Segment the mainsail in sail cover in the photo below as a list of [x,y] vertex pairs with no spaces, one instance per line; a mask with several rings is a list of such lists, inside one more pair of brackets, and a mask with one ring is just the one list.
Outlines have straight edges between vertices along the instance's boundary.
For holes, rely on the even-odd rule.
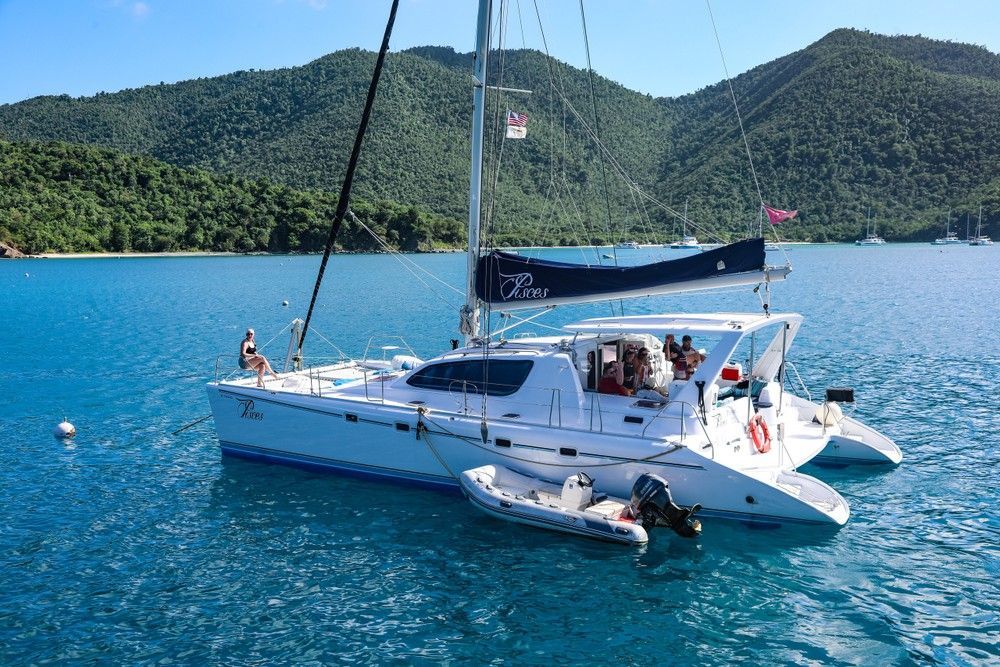
[[476,292],[479,299],[496,306],[514,309],[596,301],[618,298],[673,293],[723,285],[751,284],[784,277],[783,268],[766,267],[764,244],[762,237],[737,242],[709,251],[676,259],[637,266],[592,266],[538,259],[499,251],[495,251],[479,259],[476,275]]

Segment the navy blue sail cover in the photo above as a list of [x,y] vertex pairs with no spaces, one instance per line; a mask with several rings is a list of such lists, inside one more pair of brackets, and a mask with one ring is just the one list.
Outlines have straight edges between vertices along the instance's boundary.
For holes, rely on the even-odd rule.
[[591,266],[532,258],[496,251],[479,258],[476,276],[476,291],[479,298],[494,305],[527,306],[614,298],[618,295],[656,294],[683,290],[683,283],[693,283],[741,273],[759,272],[765,269],[764,238],[756,238],[737,242],[711,250],[671,260],[636,266]]

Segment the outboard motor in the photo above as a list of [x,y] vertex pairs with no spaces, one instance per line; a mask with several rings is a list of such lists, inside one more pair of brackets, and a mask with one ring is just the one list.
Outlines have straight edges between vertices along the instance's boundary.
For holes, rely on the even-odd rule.
[[631,493],[631,503],[635,508],[641,525],[647,529],[657,526],[668,526],[681,536],[694,537],[701,533],[700,521],[691,517],[702,507],[698,503],[689,508],[682,508],[674,503],[666,480],[654,474],[645,473],[636,480]]

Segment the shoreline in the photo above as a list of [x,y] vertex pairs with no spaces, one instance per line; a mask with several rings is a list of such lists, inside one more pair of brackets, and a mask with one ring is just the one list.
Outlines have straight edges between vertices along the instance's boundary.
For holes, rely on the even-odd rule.
[[244,253],[201,251],[159,252],[125,253],[44,253],[24,256],[24,259],[99,259],[103,258],[110,259],[145,258],[168,257],[207,257],[230,256],[242,256]]
[[[306,253],[281,253],[259,252],[246,253],[215,251],[178,251],[174,252],[102,253],[97,252],[79,253],[41,253],[12,259],[121,259],[144,258],[182,258],[205,257],[254,257],[271,256],[278,257],[301,256],[319,256],[322,252]],[[497,249],[504,251],[553,250],[562,249],[611,249],[612,245],[595,246],[589,245],[565,246],[509,246]],[[820,245],[854,245],[853,241],[831,241],[825,242],[789,241],[779,243],[783,246]],[[442,254],[465,253],[465,248],[455,248],[424,251],[397,251],[401,254]],[[372,254],[388,254],[384,252],[339,251],[332,254],[341,255]],[[639,246],[640,249],[661,248],[661,244],[644,244]],[[919,241],[909,241],[905,242],[894,242],[890,245],[920,244],[927,243]]]

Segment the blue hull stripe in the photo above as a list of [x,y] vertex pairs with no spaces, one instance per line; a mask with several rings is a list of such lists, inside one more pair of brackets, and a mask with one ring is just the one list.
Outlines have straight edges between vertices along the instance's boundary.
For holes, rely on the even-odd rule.
[[827,455],[819,454],[809,461],[812,463],[823,463],[834,464],[836,463],[848,465],[877,465],[892,464],[892,461],[885,459],[860,458],[835,455]]
[[249,460],[280,464],[311,470],[333,473],[356,478],[392,482],[454,494],[460,491],[456,480],[446,477],[437,477],[392,469],[330,460],[306,455],[290,454],[232,442],[221,442],[222,454]]

